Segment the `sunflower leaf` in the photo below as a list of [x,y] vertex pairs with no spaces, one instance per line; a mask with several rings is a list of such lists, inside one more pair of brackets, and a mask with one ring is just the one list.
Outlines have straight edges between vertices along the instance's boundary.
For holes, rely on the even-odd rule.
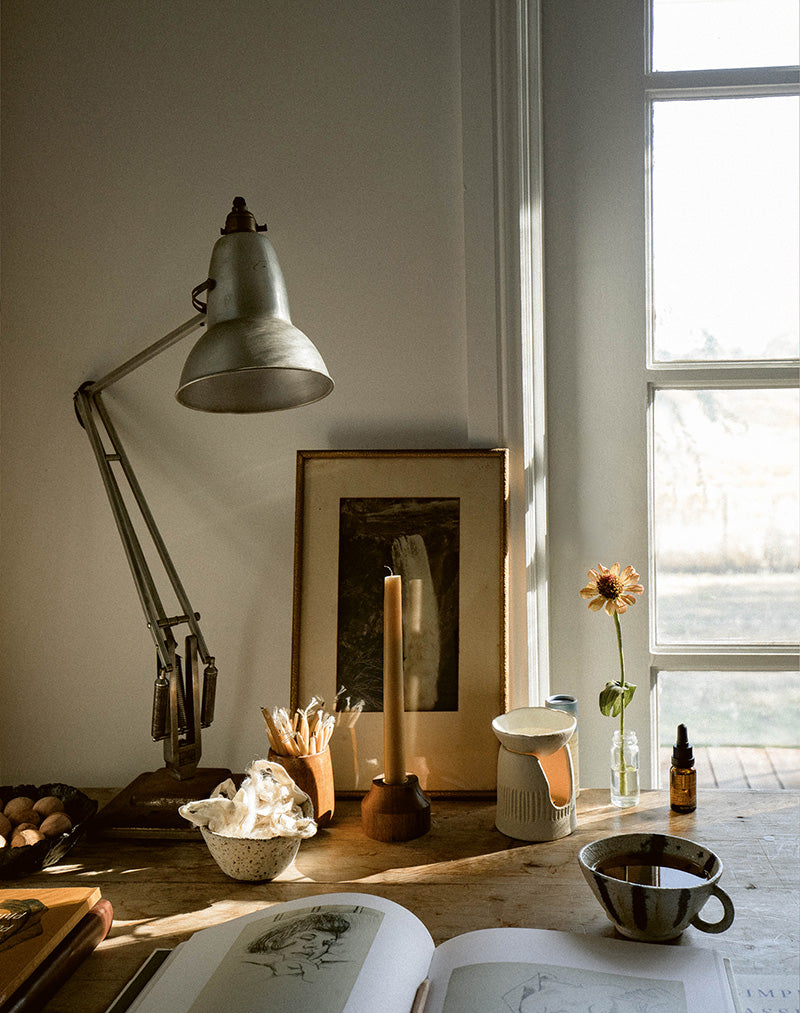
[[610,716],[615,717],[619,715],[621,710],[631,702],[636,688],[634,684],[627,683],[623,686],[618,682],[608,682],[599,695],[599,704],[601,712],[604,716]]

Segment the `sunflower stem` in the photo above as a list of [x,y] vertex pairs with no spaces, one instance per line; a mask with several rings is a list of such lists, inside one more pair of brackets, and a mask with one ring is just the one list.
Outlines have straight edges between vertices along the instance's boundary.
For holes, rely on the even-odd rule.
[[621,627],[618,614],[616,609],[613,614],[616,632],[620,666],[620,682],[623,692],[620,714],[620,792],[622,796],[626,795],[626,770],[624,750],[625,715],[625,671]]

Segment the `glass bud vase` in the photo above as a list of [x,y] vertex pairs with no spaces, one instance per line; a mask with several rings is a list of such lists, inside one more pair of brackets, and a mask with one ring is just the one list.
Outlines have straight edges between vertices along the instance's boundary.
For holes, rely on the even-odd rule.
[[618,729],[613,735],[610,755],[611,801],[616,807],[625,808],[637,805],[640,799],[639,776],[639,750],[636,732],[626,731],[623,736]]

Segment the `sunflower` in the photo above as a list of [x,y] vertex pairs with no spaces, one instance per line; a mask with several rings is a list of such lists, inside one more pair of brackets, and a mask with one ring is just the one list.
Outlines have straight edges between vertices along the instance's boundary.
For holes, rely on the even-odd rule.
[[579,592],[584,599],[590,599],[588,608],[596,612],[604,607],[606,612],[610,617],[616,613],[624,614],[629,606],[635,604],[635,595],[643,594],[644,590],[637,572],[629,565],[620,574],[620,564],[616,563],[609,569],[598,563],[597,570],[589,570],[590,583]]

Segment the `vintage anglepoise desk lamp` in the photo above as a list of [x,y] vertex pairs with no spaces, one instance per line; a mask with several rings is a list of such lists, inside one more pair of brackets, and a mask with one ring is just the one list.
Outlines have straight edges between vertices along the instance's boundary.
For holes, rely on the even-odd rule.
[[[187,358],[175,396],[181,404],[201,411],[240,413],[277,411],[313,403],[330,393],[334,385],[322,358],[312,342],[291,323],[286,289],[274,249],[241,197],[236,198],[213,250],[207,279],[191,293],[198,314],[98,381],[85,381],[74,395],[76,413],[90,440],[157,652],[151,731],[154,740],[164,742],[164,769],[139,776],[107,809],[105,832],[115,836],[187,836],[176,811],[180,801],[204,796],[230,772],[219,768],[197,769],[201,754],[201,730],[213,721],[217,668],[201,633],[198,620],[179,578],[100,395],[106,388],[206,324],[206,329]],[[180,615],[167,615],[127,505],[133,499],[180,607]],[[188,626],[183,658],[178,653],[173,628]],[[204,667],[201,689],[198,656]],[[118,476],[128,485],[124,496]],[[207,306],[199,300],[207,292]]]

